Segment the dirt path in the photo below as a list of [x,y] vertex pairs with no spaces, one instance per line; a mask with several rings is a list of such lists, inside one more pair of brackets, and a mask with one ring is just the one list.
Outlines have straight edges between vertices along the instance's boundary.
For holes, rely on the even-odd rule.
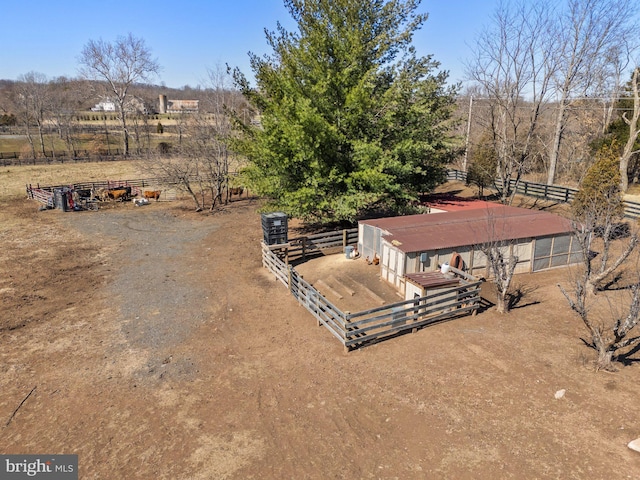
[[[260,265],[260,218],[253,203],[242,201],[212,216],[196,215],[176,204],[161,204],[135,209],[127,204],[93,213],[35,212],[32,204],[4,203],[1,216],[0,289],[3,313],[0,323],[0,450],[4,453],[78,453],[81,478],[233,479],[294,478],[457,478],[556,478],[571,479],[638,478],[640,455],[626,448],[626,443],[640,436],[640,366],[637,362],[614,375],[593,373],[587,364],[590,353],[580,341],[581,327],[567,310],[555,284],[562,279],[557,272],[518,277],[528,292],[520,307],[504,318],[489,311],[475,317],[446,323],[348,354]],[[36,389],[7,426],[11,413],[35,385]],[[566,396],[558,401],[553,394],[566,388]]]

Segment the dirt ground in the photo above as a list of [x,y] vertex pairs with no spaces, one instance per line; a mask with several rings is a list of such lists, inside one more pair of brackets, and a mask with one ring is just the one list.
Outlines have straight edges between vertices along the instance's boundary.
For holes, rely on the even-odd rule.
[[[162,202],[138,208],[126,203],[92,212],[37,211],[37,204],[20,199],[0,201],[0,452],[9,454],[78,453],[81,479],[326,479],[330,478],[397,479],[640,479],[640,455],[625,446],[640,435],[640,355],[616,373],[594,373],[590,361],[594,354],[582,343],[583,327],[569,311],[556,284],[567,280],[561,270],[516,278],[526,295],[509,315],[500,316],[491,308],[476,316],[447,322],[349,353],[326,329],[317,326],[314,320],[260,264],[261,225],[255,201],[243,200],[211,215],[196,214],[179,202]],[[351,260],[333,258],[328,272]],[[561,388],[567,391],[561,399],[554,396]]]

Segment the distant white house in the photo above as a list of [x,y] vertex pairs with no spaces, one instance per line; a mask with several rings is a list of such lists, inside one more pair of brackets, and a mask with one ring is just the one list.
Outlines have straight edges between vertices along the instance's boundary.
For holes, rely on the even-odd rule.
[[[125,111],[130,112],[136,112],[147,113],[148,110],[145,105],[143,100],[137,97],[129,97],[125,106]],[[117,112],[116,102],[107,96],[93,107],[92,106],[91,111],[98,112]]]
[[101,101],[91,108],[92,111],[97,112],[115,112],[116,110],[116,106],[115,102],[108,98]]

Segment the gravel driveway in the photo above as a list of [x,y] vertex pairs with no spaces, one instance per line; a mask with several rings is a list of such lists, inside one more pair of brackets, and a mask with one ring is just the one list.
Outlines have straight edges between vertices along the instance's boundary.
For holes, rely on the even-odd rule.
[[190,250],[207,248],[203,244],[205,238],[220,227],[213,221],[194,222],[192,218],[186,221],[167,209],[155,209],[153,205],[142,207],[126,206],[122,208],[68,215],[65,219],[75,228],[90,236],[99,236],[112,245],[110,264],[126,266],[113,271],[113,278],[108,287],[113,306],[118,308],[119,322],[126,342],[121,348],[146,352],[148,363],[143,371],[139,372],[143,376],[156,373],[162,365],[162,376],[171,371],[183,375],[193,373],[198,368],[189,357],[171,362],[171,352],[174,347],[185,341],[195,328],[206,321],[206,312],[197,308],[209,294],[205,285],[197,280],[208,266],[205,262],[188,261],[193,256],[184,254]]

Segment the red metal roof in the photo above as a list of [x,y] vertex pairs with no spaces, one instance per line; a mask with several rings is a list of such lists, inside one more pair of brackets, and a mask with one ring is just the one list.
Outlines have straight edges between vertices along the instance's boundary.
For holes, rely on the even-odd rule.
[[507,206],[499,204],[487,203],[486,208],[461,210],[450,212],[394,217],[360,221],[361,223],[374,226],[383,230],[383,238],[405,253],[418,252],[481,244],[496,241],[517,240],[572,232],[571,220],[546,212]]
[[446,212],[471,209],[487,208],[498,205],[496,203],[475,199],[463,198],[448,194],[431,194],[426,203],[429,207],[446,211]]

